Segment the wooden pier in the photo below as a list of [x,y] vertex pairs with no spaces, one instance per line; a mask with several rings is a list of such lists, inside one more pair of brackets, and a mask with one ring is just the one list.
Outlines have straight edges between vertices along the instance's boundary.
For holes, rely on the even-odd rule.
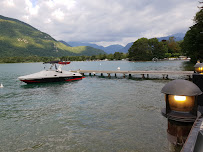
[[124,78],[127,74],[130,78],[133,75],[141,75],[143,79],[144,78],[149,78],[149,75],[162,75],[163,79],[168,79],[169,75],[175,75],[188,76],[189,80],[194,72],[192,71],[118,71],[120,70],[114,71],[108,71],[92,70],[76,70],[78,71],[73,71],[75,72],[82,73],[80,74],[85,75],[87,73],[90,75],[88,76],[94,75],[98,75],[98,74],[102,76],[105,74],[107,74],[110,78],[113,73],[116,78],[117,74],[122,74]]

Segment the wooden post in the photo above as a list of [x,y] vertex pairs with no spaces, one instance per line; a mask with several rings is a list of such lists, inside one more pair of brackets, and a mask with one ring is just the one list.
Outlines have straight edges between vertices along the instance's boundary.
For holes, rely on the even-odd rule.
[[117,74],[115,72],[115,77],[117,77]]
[[129,74],[129,78],[133,77],[131,76],[133,75]]
[[125,73],[123,73],[123,78],[125,78]]
[[111,76],[109,72],[108,75],[109,79]]
[[142,73],[142,79],[146,78],[145,77],[144,73],[143,75]]
[[188,76],[188,80],[191,80],[191,76],[189,74]]

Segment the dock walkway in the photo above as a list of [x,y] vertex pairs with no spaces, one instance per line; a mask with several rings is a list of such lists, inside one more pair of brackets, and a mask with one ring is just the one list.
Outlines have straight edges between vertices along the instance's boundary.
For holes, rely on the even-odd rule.
[[80,73],[84,75],[85,73],[89,73],[90,77],[93,73],[93,75],[100,74],[102,76],[104,75],[102,74],[107,74],[110,78],[111,74],[115,74],[116,77],[118,73],[119,74],[123,74],[123,78],[124,77],[127,75],[129,75],[130,78],[132,75],[136,75],[137,74],[142,76],[142,78],[146,78],[145,77],[146,74],[148,79],[149,77],[149,75],[162,75],[163,77],[163,79],[168,79],[168,76],[171,75],[179,75],[188,76],[188,78],[192,78],[191,77],[194,72],[192,71],[121,71],[119,70],[115,71],[111,71],[103,70],[105,71],[97,70],[78,70],[73,72],[76,72]]

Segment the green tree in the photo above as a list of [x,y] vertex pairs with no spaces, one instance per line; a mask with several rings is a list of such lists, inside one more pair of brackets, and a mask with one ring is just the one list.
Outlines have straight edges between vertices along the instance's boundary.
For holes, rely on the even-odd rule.
[[195,24],[192,26],[190,28],[187,32],[184,38],[182,45],[183,50],[186,54],[188,56],[191,58],[191,62],[195,63],[197,60],[201,60],[199,61],[203,62],[203,7],[200,7],[200,9],[198,13],[197,11],[195,18],[194,16],[194,20]]
[[121,60],[123,56],[123,53],[117,52],[115,52],[114,55],[114,59],[117,60]]
[[181,47],[180,47],[178,42],[176,42],[174,37],[170,37],[168,41],[167,40],[168,49],[168,53],[181,53]]
[[142,61],[152,60],[153,57],[160,58],[158,59],[162,59],[164,58],[166,53],[167,53],[167,46],[163,43],[165,42],[159,42],[157,38],[153,38],[148,40],[147,38],[141,38],[134,42],[134,43],[131,47],[128,52],[129,54],[129,60]]
[[148,39],[146,38],[141,38],[134,42],[130,49],[128,50],[129,54],[129,60],[132,61],[143,61],[152,60],[153,56],[152,57],[152,52],[149,45],[148,44]]
[[165,46],[163,42],[159,42],[157,38],[151,38],[153,39],[149,39],[148,42],[149,45],[152,52],[154,58],[155,57],[161,59],[163,59],[165,57],[165,53],[167,53],[167,49],[168,51],[166,44]]
[[112,60],[114,59],[114,55],[112,54],[108,54],[107,57],[107,59]]
[[91,55],[91,60],[95,60],[96,58],[96,56],[94,54],[92,57]]
[[106,54],[100,54],[99,56],[98,54],[98,59],[101,60],[107,59],[106,58]]

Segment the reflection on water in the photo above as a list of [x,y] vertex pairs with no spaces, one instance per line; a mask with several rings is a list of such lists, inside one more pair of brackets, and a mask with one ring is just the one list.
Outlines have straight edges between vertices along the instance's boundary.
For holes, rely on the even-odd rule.
[[190,131],[192,127],[193,123],[179,122],[171,120],[168,119],[168,125],[167,134],[167,138],[169,142],[169,151],[172,152],[180,152],[182,147],[183,147],[184,144]]

